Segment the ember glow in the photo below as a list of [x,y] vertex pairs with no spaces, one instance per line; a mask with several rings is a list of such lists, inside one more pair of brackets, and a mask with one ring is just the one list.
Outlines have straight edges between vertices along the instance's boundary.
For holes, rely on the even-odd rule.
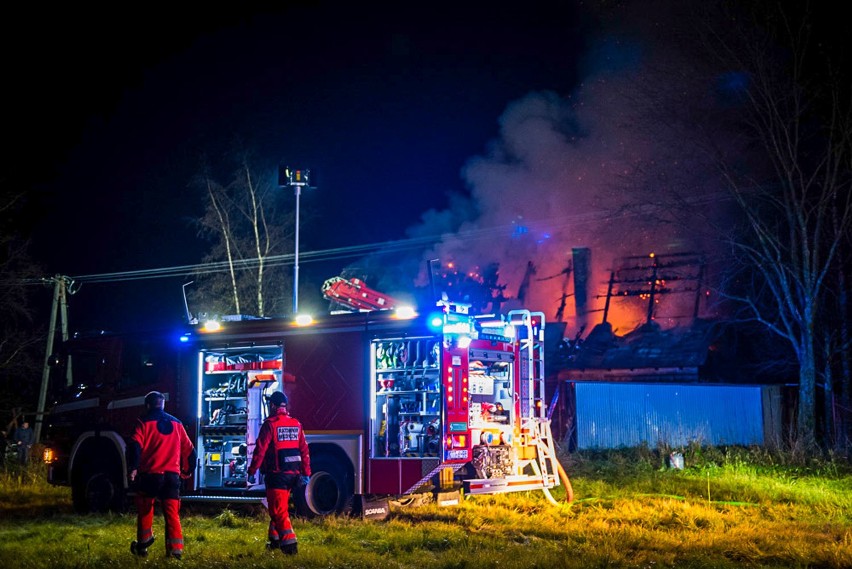
[[[460,172],[465,191],[450,192],[447,207],[427,210],[405,233],[414,240],[441,236],[440,242],[410,264],[416,287],[427,287],[437,277],[451,298],[461,301],[474,283],[490,293],[472,300],[486,310],[523,308],[543,312],[548,320],[566,322],[566,335],[588,330],[606,319],[620,335],[652,319],[665,328],[686,324],[696,315],[695,294],[710,281],[711,271],[696,280],[692,295],[671,292],[675,287],[668,275],[644,275],[643,281],[631,282],[616,278],[624,260],[639,257],[649,260],[689,253],[715,260],[708,218],[721,215],[719,168],[689,134],[706,127],[712,116],[718,73],[693,60],[684,47],[662,33],[654,15],[637,8],[639,14],[614,13],[601,27],[601,36],[590,44],[586,61],[580,66],[587,74],[571,93],[537,90],[508,103],[498,120],[497,137],[483,143],[483,152],[468,159]],[[735,138],[720,126],[713,133],[732,155],[745,155]],[[699,316],[707,317],[710,297],[702,295]],[[579,266],[576,251],[587,251]],[[586,277],[577,290],[578,272]]]
[[[410,237],[441,234],[444,239],[421,259],[440,259],[443,271],[456,271],[482,283],[485,266],[496,272],[503,309],[514,308],[513,303],[544,313],[548,319],[566,321],[568,335],[582,328],[587,332],[605,317],[615,330],[623,334],[651,319],[665,327],[687,324],[696,312],[695,297],[707,280],[703,272],[691,294],[673,294],[671,278],[663,273],[612,291],[612,302],[606,302],[612,276],[622,260],[640,256],[651,262],[662,257],[687,253],[714,256],[702,220],[718,207],[711,197],[720,193],[717,169],[689,141],[662,127],[673,116],[672,109],[707,103],[707,95],[715,81],[706,81],[692,61],[663,42],[644,42],[656,33],[651,25],[648,36],[611,33],[589,51],[588,75],[572,94],[536,91],[508,104],[499,120],[499,135],[487,144],[482,154],[469,159],[461,172],[467,194],[453,197],[450,209],[423,213],[420,223],[407,231]],[[586,300],[578,315],[575,286],[577,249],[588,250]],[[663,196],[670,190],[696,206],[696,214],[678,222]],[[422,268],[416,284],[423,286],[429,281],[428,268]],[[659,69],[683,71],[685,75],[663,72]],[[651,108],[668,115],[652,115]],[[699,309],[706,310],[706,297]]]
[[[491,286],[503,285],[494,295],[506,310],[522,306],[545,313],[548,319],[567,321],[569,333],[585,325],[587,330],[602,320],[608,284],[616,259],[649,251],[668,251],[686,242],[669,227],[651,227],[636,216],[614,213],[627,206],[632,196],[616,194],[610,190],[628,164],[647,159],[648,145],[612,144],[610,140],[624,140],[631,133],[614,131],[610,125],[596,122],[588,115],[593,109],[552,93],[533,93],[509,106],[501,118],[501,138],[490,146],[490,153],[469,160],[463,175],[472,195],[469,201],[456,203],[478,213],[464,221],[424,258],[443,260],[442,274],[448,287],[457,291],[467,280],[483,284],[482,267],[491,266],[498,277]],[[648,296],[610,303],[606,320],[623,333],[644,322],[647,311],[638,300],[648,300]],[[590,250],[586,313],[581,319],[577,315],[573,250],[578,247]],[[443,215],[424,215],[424,223],[409,232],[414,236],[436,231],[427,220],[447,218]],[[590,87],[587,97],[600,101],[598,90],[603,84]],[[598,136],[588,135],[581,139],[581,130],[601,130]],[[419,279],[421,287],[429,277],[424,270]],[[665,287],[663,279],[656,279],[655,287]],[[578,131],[572,136],[565,135],[572,127]],[[450,214],[463,219],[464,211]]]

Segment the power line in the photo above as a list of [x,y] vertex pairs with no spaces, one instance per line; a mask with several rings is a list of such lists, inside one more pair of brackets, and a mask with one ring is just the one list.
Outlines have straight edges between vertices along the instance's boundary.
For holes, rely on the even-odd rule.
[[[78,275],[68,277],[76,283],[104,283],[184,276],[191,274],[202,274],[228,271],[232,265],[227,261],[214,262],[147,269]],[[307,262],[319,262],[357,256],[372,252],[391,253],[413,249],[440,242],[441,236],[425,237],[327,249],[301,253],[299,257]],[[265,257],[263,261],[266,267],[274,266],[291,265],[294,261],[293,253]],[[238,271],[257,267],[260,263],[258,258],[235,260],[233,266]],[[25,284],[41,284],[51,279],[27,279]]]
[[[238,259],[234,262],[222,261],[148,269],[70,276],[77,285],[85,283],[108,283],[224,272],[231,269],[244,270],[256,268],[261,263],[258,258]],[[311,251],[300,253],[300,262],[320,262],[360,256],[369,253],[390,254],[434,245],[450,234],[442,234],[416,237],[405,239]],[[522,224],[531,227],[546,227],[548,232],[589,223],[647,214],[658,207],[646,206],[639,210],[625,211],[616,214],[611,211],[595,211],[556,218],[533,220],[525,219]],[[490,239],[510,235],[517,229],[518,224],[508,224],[493,227],[455,232],[452,236],[464,240]],[[264,257],[262,261],[268,267],[285,266],[294,264],[295,257],[293,253]],[[719,200],[720,195],[708,195],[692,200],[691,206]],[[26,279],[25,284],[43,284],[47,279]]]
[[[203,274],[228,271],[232,264],[227,261],[220,261],[207,263],[142,270],[72,276],[75,281],[83,283],[101,283],[181,276],[192,274]],[[439,237],[413,239],[335,248],[300,253],[300,262],[318,262],[358,256],[371,252],[389,253],[411,249],[437,242]],[[287,254],[274,255],[263,258],[264,266],[269,267],[293,265],[295,256],[292,252]],[[235,260],[232,265],[237,271],[255,268],[261,263],[258,258]]]

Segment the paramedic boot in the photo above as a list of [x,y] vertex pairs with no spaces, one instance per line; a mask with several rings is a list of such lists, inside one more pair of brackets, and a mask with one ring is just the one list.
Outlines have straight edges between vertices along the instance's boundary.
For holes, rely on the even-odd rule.
[[140,543],[135,540],[131,542],[130,549],[131,553],[140,557],[144,557],[148,555],[148,549],[154,542],[154,537],[151,537],[148,541]]
[[279,540],[271,540],[266,543],[266,549],[269,550],[277,550],[281,548],[281,545]]
[[289,555],[293,555],[297,553],[297,543],[293,543],[281,544],[281,551],[285,554]]

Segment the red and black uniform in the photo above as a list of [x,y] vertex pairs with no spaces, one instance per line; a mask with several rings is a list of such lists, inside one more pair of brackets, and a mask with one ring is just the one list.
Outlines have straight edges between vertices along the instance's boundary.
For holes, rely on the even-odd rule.
[[137,516],[137,539],[140,544],[150,543],[153,539],[154,500],[160,498],[165,520],[166,554],[180,556],[183,551],[183,536],[179,517],[180,499],[180,478],[190,474],[195,453],[194,448],[181,422],[161,409],[155,408],[149,410],[139,418],[127,449],[128,471],[139,470],[135,481]]
[[288,414],[285,406],[276,407],[276,412],[265,420],[260,429],[248,473],[251,478],[259,470],[264,476],[270,518],[269,531],[269,542],[286,546],[297,542],[289,516],[288,508],[291,489],[298,485],[300,476],[311,476],[309,452],[303,429],[300,422]]

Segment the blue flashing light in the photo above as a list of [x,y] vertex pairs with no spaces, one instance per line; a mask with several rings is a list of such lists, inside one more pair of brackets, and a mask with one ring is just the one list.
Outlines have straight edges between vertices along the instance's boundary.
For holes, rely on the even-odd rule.
[[181,343],[185,343],[189,341],[189,334],[184,334],[182,335],[181,335],[179,340]]
[[443,314],[439,313],[434,313],[429,315],[428,321],[428,325],[431,330],[435,331],[439,331],[443,329],[444,319]]

